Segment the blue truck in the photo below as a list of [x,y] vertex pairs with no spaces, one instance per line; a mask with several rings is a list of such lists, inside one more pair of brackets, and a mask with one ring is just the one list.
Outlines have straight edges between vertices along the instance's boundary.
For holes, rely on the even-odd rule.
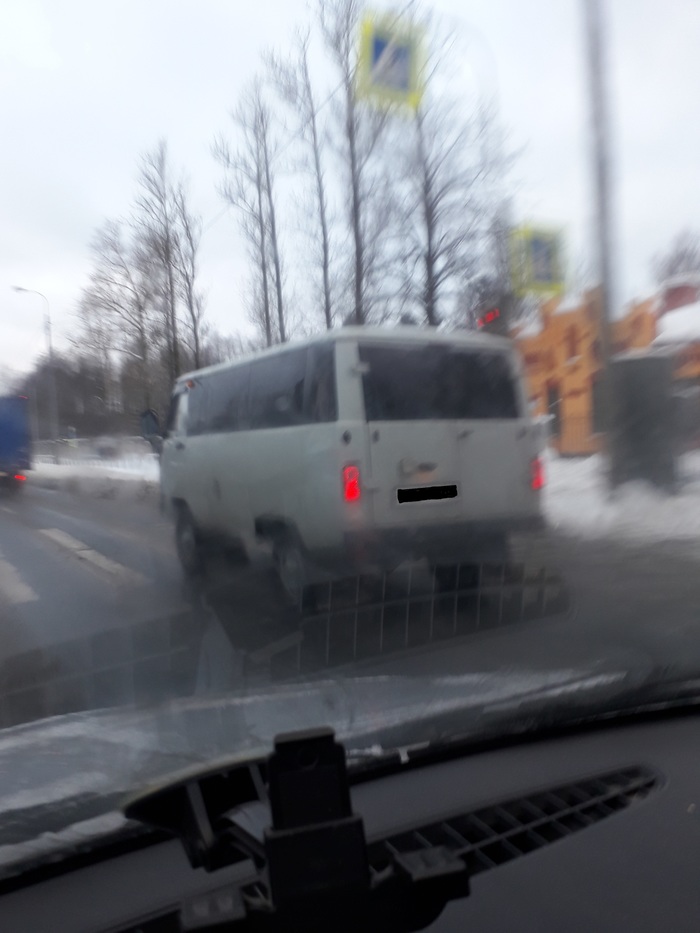
[[20,489],[26,478],[25,471],[31,468],[31,435],[28,400],[25,396],[0,396],[0,483],[6,488],[13,490]]

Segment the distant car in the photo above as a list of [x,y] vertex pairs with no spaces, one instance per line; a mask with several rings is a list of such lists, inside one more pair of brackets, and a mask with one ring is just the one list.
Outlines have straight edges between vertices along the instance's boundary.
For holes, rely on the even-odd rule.
[[[299,344],[276,347],[247,360],[210,367],[181,377],[175,386],[161,453],[162,502],[175,514],[178,554],[188,574],[202,568],[202,546],[215,538],[232,541],[249,553],[260,541],[272,544],[280,578],[294,599],[306,583],[334,575],[394,567],[407,559],[425,558],[437,569],[446,564],[504,559],[511,532],[541,525],[539,431],[529,414],[517,359],[507,339],[481,334],[448,335],[415,327],[387,329],[346,327]],[[147,412],[143,432],[153,435],[153,412]]]
[[14,490],[20,489],[26,478],[25,471],[31,468],[31,433],[27,398],[23,396],[0,396],[0,483],[7,488]]

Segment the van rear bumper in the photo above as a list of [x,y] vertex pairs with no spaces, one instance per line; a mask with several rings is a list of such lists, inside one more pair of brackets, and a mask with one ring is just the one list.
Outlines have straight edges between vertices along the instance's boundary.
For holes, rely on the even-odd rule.
[[427,558],[432,563],[483,562],[504,559],[504,546],[509,535],[541,532],[545,527],[544,517],[539,515],[507,519],[433,525],[406,528],[400,527],[346,532],[344,536],[345,560],[349,560],[356,566],[394,566],[406,560]]

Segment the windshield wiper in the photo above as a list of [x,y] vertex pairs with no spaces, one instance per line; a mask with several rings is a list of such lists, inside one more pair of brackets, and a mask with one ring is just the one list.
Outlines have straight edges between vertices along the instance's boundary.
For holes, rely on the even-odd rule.
[[279,736],[268,759],[239,760],[199,774],[191,774],[132,799],[123,810],[128,818],[169,831],[181,839],[191,865],[212,871],[247,859],[254,873],[247,882],[214,890],[184,903],[179,911],[181,928],[201,931],[246,930],[349,931],[382,929],[391,933],[404,933],[425,928],[439,916],[448,901],[469,895],[469,874],[465,859],[441,846],[393,854],[385,865],[371,865],[362,818],[352,812],[345,749],[335,741],[333,730],[325,728]]

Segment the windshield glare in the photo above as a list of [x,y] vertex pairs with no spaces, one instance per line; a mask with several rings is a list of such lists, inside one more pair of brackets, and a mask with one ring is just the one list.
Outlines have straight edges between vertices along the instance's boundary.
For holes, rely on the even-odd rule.
[[[2,27],[4,165],[0,399],[0,773],[0,815],[25,812],[26,826],[0,820],[0,849],[50,833],[69,823],[113,813],[122,797],[185,766],[268,748],[278,733],[330,725],[354,752],[510,732],[528,709],[530,730],[572,710],[604,712],[654,696],[659,685],[697,674],[700,660],[700,258],[698,132],[684,105],[700,87],[697,20],[684,2],[643,23],[632,0],[602,6],[600,72],[590,73],[589,40],[577,2],[499,0],[473,9],[451,0],[431,6],[267,0],[245,11],[215,2],[100,3],[8,4]],[[403,36],[412,67],[379,69],[361,35]],[[639,49],[654,47],[659,66],[650,71]]]

